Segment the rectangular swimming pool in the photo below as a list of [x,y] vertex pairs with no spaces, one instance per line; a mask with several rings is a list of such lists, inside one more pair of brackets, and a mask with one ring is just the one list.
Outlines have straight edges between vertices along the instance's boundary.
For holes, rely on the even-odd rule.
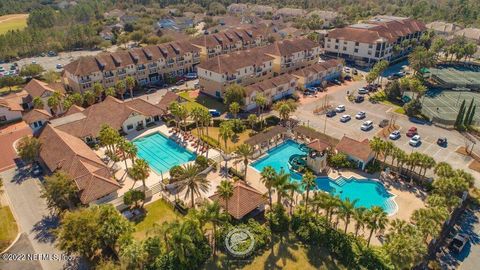
[[168,172],[170,168],[176,165],[180,165],[196,159],[196,155],[162,134],[157,132],[134,140],[133,142],[137,147],[138,151],[137,156],[146,160],[151,168],[158,174]]

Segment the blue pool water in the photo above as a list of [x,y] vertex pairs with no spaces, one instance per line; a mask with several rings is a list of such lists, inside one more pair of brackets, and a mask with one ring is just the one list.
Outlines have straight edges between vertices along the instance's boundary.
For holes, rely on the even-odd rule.
[[137,154],[140,158],[145,159],[153,170],[159,174],[166,172],[172,167],[176,165],[180,165],[196,159],[196,155],[160,133],[154,133],[135,140],[132,142],[137,146],[138,150]]
[[[380,182],[369,179],[344,178],[332,179],[328,177],[320,177],[316,179],[317,188],[339,197],[344,201],[347,197],[350,201],[357,200],[356,206],[370,208],[374,206],[379,206],[389,214],[395,213],[397,207],[393,199],[393,195],[388,192]],[[272,166],[278,173],[282,168],[291,175],[291,181],[301,182],[303,176],[289,169],[288,161],[290,156],[294,154],[306,154],[300,148],[298,143],[292,140],[287,140],[286,142],[268,151],[266,156],[250,165],[260,172],[267,166]]]

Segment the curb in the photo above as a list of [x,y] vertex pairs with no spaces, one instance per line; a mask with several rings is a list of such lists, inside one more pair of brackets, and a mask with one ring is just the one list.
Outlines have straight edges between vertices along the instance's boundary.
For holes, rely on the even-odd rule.
[[22,234],[21,232],[18,232],[16,237],[12,243],[5,249],[2,251],[0,251],[0,255],[8,252],[16,243]]

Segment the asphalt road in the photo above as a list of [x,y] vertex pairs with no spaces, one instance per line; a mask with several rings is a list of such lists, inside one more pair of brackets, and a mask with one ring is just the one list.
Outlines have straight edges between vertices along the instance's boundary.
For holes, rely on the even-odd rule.
[[[356,91],[359,87],[367,85],[365,81],[349,82],[348,84],[323,93],[317,98],[312,98],[312,101],[307,101],[296,110],[295,115],[297,119],[312,127],[333,137],[340,139],[345,135],[358,140],[370,139],[374,137],[381,129],[378,125],[382,119],[391,119],[392,115],[394,116],[396,125],[400,125],[401,138],[393,142],[394,144],[408,153],[415,151],[425,153],[433,157],[438,162],[443,161],[447,161],[455,168],[460,168],[472,173],[476,179],[476,186],[480,188],[480,174],[468,168],[468,164],[473,159],[457,153],[454,151],[460,146],[464,146],[467,140],[463,135],[456,131],[451,131],[426,123],[414,123],[407,117],[403,115],[395,113],[393,107],[381,103],[373,104],[367,100],[361,103],[350,102],[347,98],[346,91]],[[345,105],[346,111],[331,118],[326,117],[325,114],[318,115],[313,113],[314,109],[321,106],[324,102],[321,97],[326,95],[330,104],[335,107],[341,104]],[[422,143],[417,147],[410,146],[408,142],[410,138],[406,137],[406,131],[413,126],[417,127]],[[365,120],[373,120],[374,128],[368,131],[360,131],[360,127]],[[438,146],[436,142],[439,137],[448,137],[448,144],[446,148]],[[349,122],[345,123],[340,122],[340,117],[344,114],[349,114],[352,118]],[[360,111],[366,112],[366,118],[361,120],[356,120],[354,116]]]
[[[40,198],[41,192],[40,184],[39,180],[28,176],[24,171],[19,171],[15,168],[1,173],[1,176],[4,180],[5,189],[10,201],[10,204],[21,233],[25,234],[27,238],[14,245],[14,252],[30,253],[33,248],[33,253],[53,257],[55,254],[58,258],[62,258],[62,252],[54,247],[55,236],[50,230],[58,225],[58,218],[51,215],[47,207],[44,199]],[[38,261],[43,270],[56,270],[61,269],[72,263],[65,260],[56,260],[47,259]],[[4,262],[6,269],[12,268],[11,264],[16,265],[15,262]],[[13,267],[15,269],[20,269],[23,264],[19,264],[19,268]],[[0,268],[4,269],[1,264]]]

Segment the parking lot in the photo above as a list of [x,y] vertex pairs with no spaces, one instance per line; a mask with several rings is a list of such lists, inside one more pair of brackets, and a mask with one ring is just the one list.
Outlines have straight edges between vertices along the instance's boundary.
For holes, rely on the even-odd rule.
[[[466,145],[467,139],[462,135],[456,131],[449,131],[424,122],[413,122],[406,116],[394,113],[394,108],[388,105],[380,103],[375,104],[368,101],[367,99],[361,103],[350,102],[347,97],[347,92],[354,92],[359,88],[367,84],[363,81],[358,81],[354,82],[348,82],[341,86],[330,87],[327,92],[319,93],[316,98],[305,98],[295,113],[297,119],[312,127],[333,137],[340,139],[345,135],[358,140],[371,139],[382,129],[378,126],[382,119],[390,119],[394,117],[396,125],[398,125],[401,133],[401,137],[394,141],[395,145],[402,149],[408,153],[415,151],[421,152],[434,157],[437,162],[444,161],[448,161],[455,168],[460,168],[465,169],[473,174],[479,180],[480,174],[467,168],[471,158],[455,152],[458,147]],[[346,110],[329,119],[325,114],[314,114],[314,109],[320,107],[324,104],[326,95],[328,102],[333,108],[341,104],[345,105]],[[410,138],[406,136],[406,131],[413,126],[417,127],[421,139],[421,143],[418,147],[413,147],[408,144]],[[373,121],[373,128],[367,131],[360,130],[362,123],[367,120]],[[439,146],[436,142],[439,137],[447,137],[448,143],[446,147]],[[361,120],[355,119],[355,115],[360,111],[366,112],[366,118]],[[345,114],[351,115],[352,119],[345,123],[340,122],[340,117]],[[480,187],[480,180],[475,183]]]

